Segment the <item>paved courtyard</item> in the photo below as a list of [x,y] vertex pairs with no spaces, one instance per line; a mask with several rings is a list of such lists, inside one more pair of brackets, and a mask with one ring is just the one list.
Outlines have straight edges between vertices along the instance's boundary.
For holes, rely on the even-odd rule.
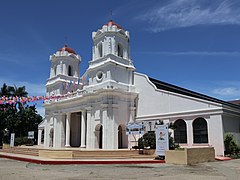
[[106,180],[113,179],[137,179],[142,180],[151,179],[172,180],[176,179],[181,180],[196,180],[198,179],[205,180],[209,179],[214,180],[240,180],[240,159],[236,160],[227,161],[221,162],[214,162],[204,163],[192,166],[173,165],[165,164],[160,164],[120,165],[42,165],[23,162],[2,158],[0,158],[0,180],[32,180],[36,179],[67,180],[90,179],[102,179]]

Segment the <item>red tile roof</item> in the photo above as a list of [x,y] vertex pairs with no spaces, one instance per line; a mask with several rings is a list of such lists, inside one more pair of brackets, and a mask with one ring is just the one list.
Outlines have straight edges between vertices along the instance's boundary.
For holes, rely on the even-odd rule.
[[61,48],[57,51],[66,51],[70,53],[76,54],[76,53],[73,49],[69,47],[65,44],[64,47]]

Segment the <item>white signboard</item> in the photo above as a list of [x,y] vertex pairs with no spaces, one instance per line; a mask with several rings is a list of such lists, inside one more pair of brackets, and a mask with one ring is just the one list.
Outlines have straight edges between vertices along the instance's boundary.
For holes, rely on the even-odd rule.
[[169,139],[168,126],[166,125],[157,125],[156,130],[156,155],[163,156],[165,156],[165,150],[169,150]]
[[34,139],[34,131],[28,131],[28,139]]
[[144,125],[142,124],[128,124],[126,127],[126,133],[127,135],[136,134],[144,134]]
[[10,143],[10,147],[14,147],[14,145],[15,133],[11,133]]

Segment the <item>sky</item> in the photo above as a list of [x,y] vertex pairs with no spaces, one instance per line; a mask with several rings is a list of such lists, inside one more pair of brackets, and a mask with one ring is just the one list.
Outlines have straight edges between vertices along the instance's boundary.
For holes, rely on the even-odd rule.
[[[227,101],[240,98],[240,81],[239,77],[240,59],[240,1],[236,0],[152,0],[123,0],[119,1],[107,0],[63,0],[11,0],[5,1],[1,0],[0,9],[0,87],[4,82],[10,85],[25,86],[30,95],[45,95],[45,86],[50,70],[49,56],[54,53],[66,43],[78,53],[83,58],[79,69],[82,75],[87,68],[92,54],[92,32],[96,31],[111,19],[130,32],[131,57],[137,71],[159,80]],[[44,115],[44,111],[39,104],[38,109],[40,114]]]

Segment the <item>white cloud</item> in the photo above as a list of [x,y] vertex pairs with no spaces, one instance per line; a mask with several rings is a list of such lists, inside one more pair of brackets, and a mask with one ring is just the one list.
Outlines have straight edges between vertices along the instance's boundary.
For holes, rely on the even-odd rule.
[[18,60],[21,59],[21,56],[15,55],[17,54],[13,54],[5,53],[6,54],[2,53],[0,55],[0,59],[1,63],[2,61],[12,63],[19,64],[23,63],[22,62]]
[[154,32],[158,32],[173,28],[186,27],[200,25],[210,25],[217,24],[221,25],[226,24],[240,24],[240,5],[238,1],[228,0],[217,0],[213,1],[205,0],[170,0],[167,4],[159,3],[156,7],[149,10],[136,18],[143,21],[148,22],[150,26],[149,29]]
[[26,91],[27,91],[29,95],[34,96],[45,95],[45,85],[40,83],[34,83],[23,81],[16,81],[9,79],[0,78],[0,83],[1,81],[0,86],[2,86],[4,82],[5,83],[8,85],[9,85],[13,86],[14,84],[18,87],[20,86],[24,86],[26,87]]
[[178,55],[186,56],[190,55],[211,56],[240,56],[240,52],[235,51],[233,52],[216,52],[200,51],[185,51],[179,52],[163,51],[156,52],[152,51],[146,52],[147,51],[142,51],[140,52],[136,52],[134,53],[147,54],[152,54],[165,55],[169,55],[176,56],[174,55],[180,56]]
[[236,96],[240,97],[240,88],[232,87],[227,87],[223,88],[218,88],[213,90],[213,93],[217,95],[226,96],[230,96],[230,97],[234,96],[238,97]]

